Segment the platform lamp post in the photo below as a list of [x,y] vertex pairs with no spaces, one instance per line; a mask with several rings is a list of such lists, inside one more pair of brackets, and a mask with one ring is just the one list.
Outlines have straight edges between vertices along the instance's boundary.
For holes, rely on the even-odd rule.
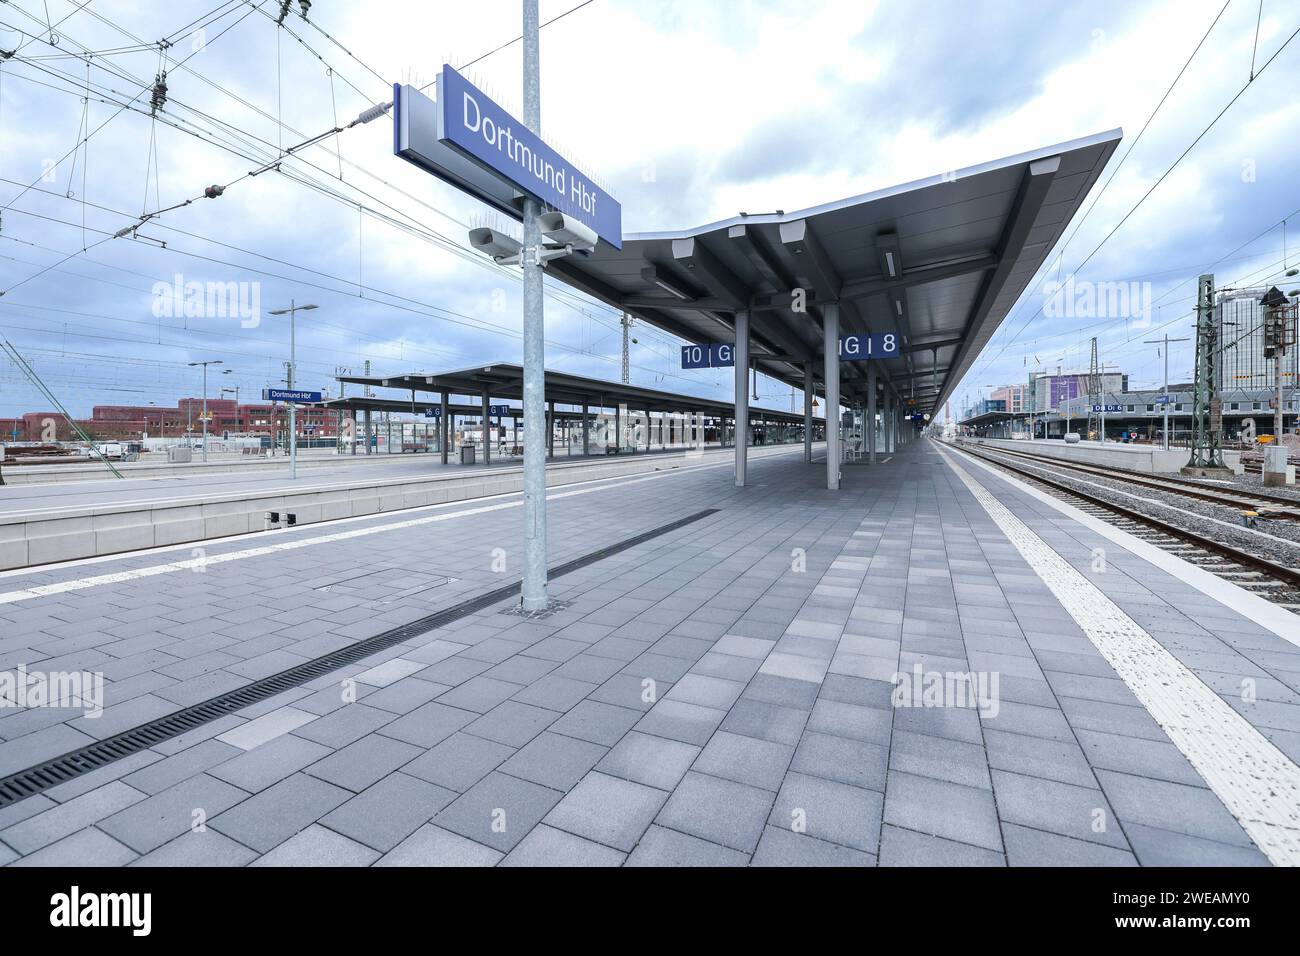
[[[292,298],[290,308],[269,311],[270,315],[278,316],[288,314],[290,318],[290,357],[287,373],[287,387],[291,392],[294,388],[296,373],[296,312],[314,310],[319,307],[313,303],[298,307]],[[296,402],[289,402],[290,464],[289,476],[291,480],[296,479]]]
[[203,431],[203,453],[202,460],[206,463],[208,459],[208,414],[207,399],[208,395],[207,378],[208,365],[220,365],[225,363],[221,360],[209,360],[200,362],[191,362],[187,364],[191,367],[201,366],[203,370],[203,410],[201,415]]

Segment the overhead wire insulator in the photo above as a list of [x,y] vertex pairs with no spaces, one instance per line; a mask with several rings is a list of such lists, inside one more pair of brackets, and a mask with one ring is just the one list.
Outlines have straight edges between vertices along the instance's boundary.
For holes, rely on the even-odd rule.
[[311,0],[299,0],[299,2],[301,19],[306,20],[311,6],[312,5]]
[[349,128],[371,122],[376,119],[387,114],[388,110],[392,107],[392,102],[382,104],[377,104],[367,109],[357,116],[346,128]]
[[277,25],[282,25],[288,14],[292,1],[293,0],[280,0],[280,12],[276,21]]
[[167,95],[166,71],[162,71],[157,74],[156,79],[151,92],[151,115],[155,115],[159,110],[163,109],[166,103]]
[[224,193],[225,189],[223,186],[214,184],[205,188],[204,192],[204,196],[210,199],[214,199],[220,196]]

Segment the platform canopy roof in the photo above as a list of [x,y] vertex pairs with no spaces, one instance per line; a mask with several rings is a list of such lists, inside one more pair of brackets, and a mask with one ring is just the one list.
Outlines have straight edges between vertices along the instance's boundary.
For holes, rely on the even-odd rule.
[[976,427],[1014,421],[1023,421],[1029,418],[1029,413],[1021,412],[1015,413],[995,410],[979,414],[958,422],[960,426]]
[[[550,370],[546,370],[544,387],[546,400],[568,405],[612,408],[624,404],[631,413],[656,412],[700,413],[719,417],[735,415],[733,402],[681,394]],[[383,388],[400,389],[409,393],[446,392],[453,395],[481,395],[485,390],[492,399],[522,400],[523,369],[519,364],[493,363],[459,370],[440,372],[412,372],[379,376],[340,375],[340,383]],[[802,424],[804,414],[751,406],[749,418]],[[343,398],[327,403],[332,406],[359,409],[383,407],[365,404],[376,400]],[[430,403],[416,401],[416,407],[421,410]],[[406,410],[411,410],[412,402],[403,401]],[[814,416],[817,423],[823,422],[822,416]],[[480,409],[474,409],[467,414],[479,414]]]
[[[870,332],[898,334],[903,344],[899,357],[877,361],[881,381],[918,411],[931,413],[946,399],[1027,286],[1080,207],[1121,139],[1121,130],[1111,131],[796,212],[746,213],[694,229],[627,235],[620,251],[602,241],[593,252],[550,261],[546,271],[590,295],[692,343],[734,341],[734,314],[748,308],[751,314],[751,357],[762,371],[792,385],[803,385],[803,363],[812,359],[821,392],[822,306],[839,301],[841,335]],[[865,390],[866,362],[841,363],[842,397],[847,401]],[[806,290],[806,312],[792,310],[792,290]]]

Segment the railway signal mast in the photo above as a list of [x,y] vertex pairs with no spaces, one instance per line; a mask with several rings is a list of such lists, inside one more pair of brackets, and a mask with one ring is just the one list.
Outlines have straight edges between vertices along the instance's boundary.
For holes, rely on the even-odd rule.
[[1264,309],[1264,358],[1272,358],[1275,378],[1274,415],[1274,444],[1265,450],[1265,464],[1262,475],[1263,481],[1267,486],[1294,483],[1294,470],[1288,468],[1288,448],[1282,441],[1284,424],[1283,361],[1287,348],[1295,344],[1297,308],[1277,287],[1271,287],[1260,302]]
[[1188,464],[1181,469],[1182,473],[1202,477],[1231,477],[1233,472],[1224,465],[1221,444],[1221,402],[1217,390],[1218,339],[1214,313],[1214,276],[1207,274],[1199,277],[1196,329],[1196,352],[1192,418],[1192,449]]

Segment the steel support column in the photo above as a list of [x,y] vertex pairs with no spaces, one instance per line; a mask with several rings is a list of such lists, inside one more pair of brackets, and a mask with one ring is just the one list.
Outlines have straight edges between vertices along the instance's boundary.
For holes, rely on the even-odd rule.
[[449,459],[449,449],[451,438],[451,425],[449,413],[449,394],[444,390],[441,394],[441,413],[439,421],[440,433],[440,445],[441,463],[447,466]]
[[735,313],[735,340],[733,352],[734,359],[735,445],[735,465],[734,474],[736,487],[745,487],[746,481],[748,435],[749,339],[749,311],[742,310]]
[[812,406],[814,394],[812,361],[804,363],[804,432],[805,462],[812,462],[812,442],[813,420]]
[[868,459],[870,464],[875,464],[877,457],[877,437],[878,427],[876,419],[877,411],[877,374],[874,362],[868,360],[867,365],[867,424],[866,435],[868,443]]
[[825,420],[826,424],[827,489],[838,490],[840,482],[839,410],[840,400],[839,355],[839,327],[840,309],[838,301],[823,306],[824,356],[824,377],[826,396]]

